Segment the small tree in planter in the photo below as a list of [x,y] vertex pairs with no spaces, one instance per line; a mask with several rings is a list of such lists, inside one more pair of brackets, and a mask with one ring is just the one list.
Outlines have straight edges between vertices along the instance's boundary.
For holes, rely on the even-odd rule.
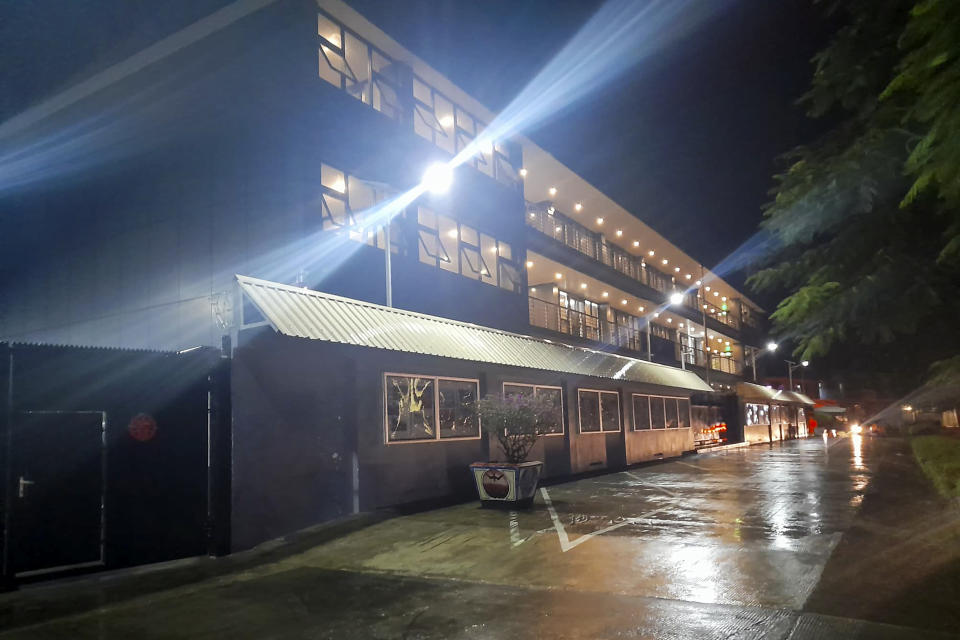
[[496,438],[506,458],[506,462],[477,462],[470,465],[475,481],[479,497],[484,505],[501,504],[526,506],[532,503],[542,469],[543,463],[539,461],[526,461],[529,453],[543,429],[552,406],[544,400],[529,396],[511,395],[504,397],[497,395],[488,395],[477,404],[483,430]]

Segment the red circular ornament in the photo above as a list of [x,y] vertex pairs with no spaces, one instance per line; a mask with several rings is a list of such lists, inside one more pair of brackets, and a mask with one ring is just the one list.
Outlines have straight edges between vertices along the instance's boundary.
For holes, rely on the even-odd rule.
[[132,418],[128,425],[128,431],[131,437],[140,442],[146,442],[151,440],[155,437],[157,430],[157,424],[154,418],[148,414],[144,413],[139,413]]
[[482,484],[484,489],[489,496],[496,499],[501,499],[506,498],[509,493],[509,482],[504,473],[497,469],[489,469],[482,475]]

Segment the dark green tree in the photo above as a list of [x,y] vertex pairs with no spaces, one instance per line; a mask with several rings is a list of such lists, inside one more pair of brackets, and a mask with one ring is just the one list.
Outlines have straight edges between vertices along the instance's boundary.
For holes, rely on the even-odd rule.
[[801,99],[810,116],[830,123],[826,134],[786,155],[787,170],[775,177],[774,199],[765,209],[762,227],[777,240],[777,252],[748,280],[757,292],[782,298],[772,316],[775,333],[796,345],[796,355],[805,358],[821,357],[898,374],[904,384],[915,384],[911,377],[928,373],[932,362],[943,375],[960,368],[960,42],[960,0],[836,0],[825,7],[831,18],[842,25],[815,59],[811,90]]

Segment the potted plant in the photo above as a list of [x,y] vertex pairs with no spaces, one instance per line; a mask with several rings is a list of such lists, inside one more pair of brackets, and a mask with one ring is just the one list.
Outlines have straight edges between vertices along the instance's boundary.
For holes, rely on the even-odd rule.
[[470,465],[479,497],[483,506],[528,506],[532,504],[543,465],[541,461],[530,461],[526,460],[542,429],[552,407],[543,400],[532,396],[510,395],[503,397],[491,394],[479,401],[478,410],[484,431],[496,437],[506,461],[476,462]]

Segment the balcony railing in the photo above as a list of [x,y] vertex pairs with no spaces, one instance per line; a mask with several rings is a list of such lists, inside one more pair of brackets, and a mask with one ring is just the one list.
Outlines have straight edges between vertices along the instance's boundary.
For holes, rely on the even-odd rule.
[[[684,288],[677,285],[675,278],[647,264],[644,259],[632,255],[621,248],[606,241],[602,234],[593,232],[559,212],[550,204],[532,204],[527,207],[526,221],[529,226],[594,260],[614,269],[632,279],[667,295]],[[689,292],[684,295],[684,306],[702,313],[704,304],[717,308],[708,300],[702,300],[698,292]],[[739,328],[739,323],[734,313],[706,314],[725,325],[735,328]]]
[[[552,205],[529,205],[527,213],[527,224],[544,234],[594,260],[612,268],[637,281],[666,294],[672,293],[675,289],[675,282],[673,277],[663,273],[617,246],[607,242],[602,235],[591,231],[578,223],[555,211],[551,213]],[[696,309],[696,297],[692,294],[686,294],[684,304]]]
[[[609,321],[544,300],[530,297],[528,300],[530,325],[592,341],[599,342],[630,350],[640,354],[647,354],[646,332],[636,328]],[[722,356],[717,352],[706,353],[702,350],[683,347],[673,339],[673,331],[656,324],[650,324],[652,341],[672,346],[674,361],[679,362],[682,356],[687,364],[705,368],[708,362],[711,369],[739,375],[741,369],[739,361],[731,356]],[[653,351],[662,353],[662,348]]]

